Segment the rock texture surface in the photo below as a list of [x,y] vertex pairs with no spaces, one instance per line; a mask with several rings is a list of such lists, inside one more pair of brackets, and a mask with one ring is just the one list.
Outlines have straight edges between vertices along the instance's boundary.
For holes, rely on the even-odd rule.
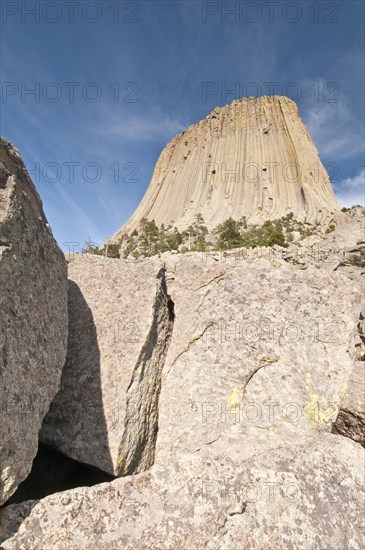
[[[96,547],[102,550],[135,549],[167,549],[254,550],[288,548],[297,550],[362,549],[364,524],[363,516],[364,452],[361,446],[348,439],[329,434],[323,434],[289,447],[283,446],[270,453],[257,451],[254,460],[242,460],[238,466],[226,456],[213,461],[196,454],[181,455],[155,465],[150,471],[116,480],[111,483],[55,494],[36,503],[16,534],[1,545],[6,550],[92,549]],[[8,513],[8,524],[17,521],[15,509]]]
[[14,533],[16,533],[24,520],[29,514],[37,501],[28,500],[21,503],[17,504],[8,505],[0,509],[0,544],[5,540],[12,537]]
[[167,274],[167,284],[174,302],[176,316],[173,334],[164,369],[159,409],[159,431],[157,443],[157,460],[181,453],[197,452],[207,457],[226,455],[237,462],[256,453],[259,444],[269,449],[298,440],[318,431],[330,431],[348,389],[348,382],[353,366],[358,315],[357,306],[359,296],[356,285],[343,276],[314,268],[300,270],[279,265],[275,267],[269,262],[261,259],[251,263],[244,261],[231,265],[207,259],[206,263],[196,254],[188,254],[172,259]]
[[170,141],[161,153],[145,196],[131,218],[112,238],[110,242],[116,242],[123,234],[130,233],[137,228],[142,218],[154,219],[158,226],[171,224],[180,229],[185,229],[194,221],[197,214],[201,213],[209,230],[230,217],[238,219],[245,215],[249,223],[261,223],[265,220],[278,218],[292,211],[298,220],[328,222],[335,218],[341,218],[328,175],[321,162],[317,151],[305,126],[300,118],[296,104],[287,97],[276,96],[264,97],[257,98],[243,98],[224,107],[216,109],[203,120],[193,125]]
[[[282,257],[280,248],[272,255],[236,259],[195,253],[132,262],[87,256],[77,257],[70,265],[70,325],[69,354],[62,384],[42,433],[55,434],[66,452],[99,466],[112,465],[114,474],[137,473],[103,484],[61,492],[38,501],[12,506],[0,514],[7,539],[1,545],[6,550],[90,548],[117,549],[154,548],[272,550],[279,548],[326,550],[330,548],[362,550],[364,492],[364,449],[348,438],[328,433],[350,392],[353,361],[358,354],[359,281],[336,271],[333,263],[300,265]],[[133,348],[125,340],[121,348],[113,336],[118,319],[133,326],[132,334],[143,332]],[[157,342],[160,332],[169,343],[155,361],[139,363],[148,342]],[[90,361],[96,354],[89,333],[85,331],[83,310],[91,314],[101,362],[96,372],[90,369]],[[108,409],[121,397],[121,421],[116,427]],[[149,424],[151,412],[156,438],[142,438],[141,428]],[[103,423],[91,415],[96,405],[107,421]],[[148,364],[162,378],[151,381]],[[103,337],[111,332],[113,345]],[[129,392],[138,378],[136,391]],[[138,319],[129,316],[137,310]],[[75,296],[76,283],[81,294]],[[153,448],[153,454],[142,452]]]
[[164,272],[161,262],[154,260],[132,263],[89,255],[76,256],[69,265],[69,331],[67,359],[62,376],[61,389],[54,400],[41,430],[41,440],[72,458],[97,467],[114,475],[132,473],[149,468],[153,464],[158,416],[158,401],[162,371],[172,328],[173,316],[167,293]]
[[355,365],[350,378],[348,386],[348,392],[343,402],[335,423],[333,426],[333,432],[343,435],[352,439],[365,447],[365,361],[358,361]]
[[0,510],[4,550],[87,549],[97,547],[102,550],[137,549],[255,550],[285,548],[296,550],[363,550],[364,466],[364,450],[361,445],[363,412],[359,374],[364,364],[363,307],[360,298],[364,275],[362,233],[364,218],[361,211],[323,238],[313,235],[286,248],[278,247],[224,252],[172,254],[141,260],[116,260],[90,255],[75,256],[69,264],[69,310],[70,324],[67,359],[60,388],[40,431],[43,441],[72,457],[121,477],[111,482],[59,492],[37,501],[29,501]]
[[[63,372],[61,387],[43,424],[40,440],[75,459],[98,467],[114,475],[128,474],[147,469],[153,464],[157,431],[157,458],[163,458],[181,452],[217,453],[240,457],[255,452],[257,440],[261,440],[270,448],[318,430],[330,430],[347,390],[347,384],[353,365],[358,314],[355,305],[358,299],[356,286],[344,276],[313,268],[303,271],[287,264],[279,269],[264,259],[250,264],[245,261],[232,265],[213,261],[195,253],[168,258],[166,268],[159,259],[131,262],[84,255],[69,264],[69,313],[70,323],[67,361]],[[173,331],[169,301],[170,293],[176,314]],[[241,449],[241,437],[246,439],[245,450]]]
[[40,198],[16,149],[6,139],[0,138],[0,327],[0,415],[0,504],[7,500],[29,473],[38,445],[38,432],[51,401],[58,390],[67,347],[67,270],[65,260],[55,241],[43,212]]

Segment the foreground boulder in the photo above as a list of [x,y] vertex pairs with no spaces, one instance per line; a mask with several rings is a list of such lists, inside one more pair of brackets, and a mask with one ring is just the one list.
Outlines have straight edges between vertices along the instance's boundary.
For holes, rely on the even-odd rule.
[[109,483],[57,493],[36,502],[11,507],[0,515],[8,539],[2,543],[3,549],[94,548],[108,549],[165,548],[222,550],[276,548],[326,550],[334,548],[361,550],[364,465],[364,449],[352,440],[329,433],[346,397],[356,351],[358,316],[358,285],[345,276],[312,266],[302,270],[281,260],[238,261],[235,265],[193,253],[177,257],[133,262],[84,255],[69,263],[69,304],[70,326],[67,359],[61,387],[42,426],[42,440],[75,459],[99,467],[121,478]]
[[0,327],[0,405],[1,411],[0,434],[0,504],[4,502],[13,494],[20,482],[27,477],[38,449],[38,432],[51,401],[58,390],[67,347],[67,273],[66,262],[53,237],[42,208],[41,200],[16,149],[7,140],[0,138]]
[[136,263],[125,262],[91,255],[76,256],[69,264],[69,331],[67,359],[62,376],[61,389],[54,400],[41,430],[41,440],[70,457],[84,463],[95,466],[113,475],[132,473],[146,469],[153,464],[158,422],[158,402],[162,372],[172,330],[173,314],[165,283],[165,272],[158,260],[148,260]]
[[[254,459],[243,461],[238,466],[224,456],[213,461],[203,457],[198,453],[181,455],[155,465],[150,471],[88,488],[80,488],[50,496],[38,502],[28,503],[28,516],[14,535],[1,545],[5,550],[85,549],[98,548],[102,550],[162,549],[258,550],[283,548],[317,550],[340,549],[362,550],[364,523],[363,515],[364,461],[364,449],[351,440],[330,434],[307,438],[303,444],[281,447],[269,454],[258,450]],[[8,530],[23,511],[20,504],[18,509],[9,510],[4,521]]]
[[[320,431],[330,431],[346,394],[353,365],[358,314],[355,306],[358,299],[356,286],[344,276],[311,267],[303,272],[283,262],[277,267],[264,260],[227,265],[194,253],[167,259],[166,270],[158,259],[130,262],[87,255],[77,256],[69,265],[69,310],[70,324],[67,361],[63,372],[61,387],[43,424],[41,435],[42,442],[77,460],[97,467],[113,475],[125,475],[149,469],[154,462],[184,452],[199,452],[208,457],[225,455],[238,462],[255,454],[260,444],[269,450],[284,444],[295,443]],[[172,313],[172,300],[176,317]]]

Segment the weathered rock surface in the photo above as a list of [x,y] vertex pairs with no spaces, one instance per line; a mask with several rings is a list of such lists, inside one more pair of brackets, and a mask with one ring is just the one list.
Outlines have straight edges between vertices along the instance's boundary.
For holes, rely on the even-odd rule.
[[[297,550],[362,549],[364,524],[363,514],[364,454],[362,447],[348,439],[329,434],[323,434],[292,446],[282,446],[270,453],[257,451],[255,459],[242,460],[238,466],[226,456],[213,461],[203,457],[198,453],[171,458],[156,465],[149,471],[89,488],[82,488],[52,495],[36,503],[16,534],[1,545],[6,550],[92,549],[96,547],[102,550],[134,550],[138,548],[217,550],[228,549],[255,550],[285,548]],[[16,517],[15,509],[7,515]]]
[[43,424],[40,436],[42,441],[74,459],[97,467],[114,475],[132,473],[149,468],[153,464],[158,416],[158,402],[162,368],[169,343],[173,320],[161,262],[153,259],[136,263],[126,262],[90,255],[76,255],[69,265],[69,331],[67,359],[62,376],[61,387]]
[[278,218],[293,211],[296,219],[311,222],[326,222],[343,217],[335,198],[328,175],[321,162],[317,151],[305,126],[300,118],[296,104],[287,97],[276,96],[264,97],[257,98],[243,98],[221,108],[217,108],[203,120],[179,134],[168,143],[162,152],[145,195],[132,217],[112,238],[110,242],[116,242],[124,234],[129,234],[137,228],[142,218],[154,219],[158,226],[171,224],[180,229],[185,229],[194,221],[197,214],[202,215],[209,230],[230,217],[238,219],[245,215],[249,223],[261,223],[265,220]]
[[[360,444],[333,433],[344,409],[363,411],[363,406],[354,397],[354,359],[359,356],[358,322],[360,309],[361,266],[353,280],[326,255],[313,258],[309,252],[302,264],[284,258],[288,250],[275,247],[255,256],[255,250],[237,258],[214,254],[189,253],[135,261],[124,261],[84,255],[69,263],[69,306],[70,324],[68,356],[60,390],[42,427],[42,439],[70,456],[123,477],[112,482],[66,491],[0,512],[0,520],[9,539],[1,544],[5,550],[92,548],[133,550],[137,548],[232,550],[255,550],[285,548],[316,550],[340,549],[363,550],[364,451]],[[353,244],[346,234],[342,246],[352,248]]]
[[276,268],[263,259],[252,263],[242,261],[234,266],[208,259],[206,264],[194,253],[171,259],[167,275],[167,284],[175,305],[175,319],[173,335],[166,359],[159,405],[159,429],[156,453],[157,460],[187,452],[198,452],[205,457],[228,456],[239,463],[244,457],[254,456],[259,444],[270,449],[299,440],[318,431],[330,431],[347,390],[347,385],[353,365],[358,314],[356,305],[359,298],[356,286],[344,276],[311,267],[304,271],[284,266]]
[[333,432],[350,438],[359,443],[365,447],[365,361],[356,362],[350,377],[348,385],[348,391],[346,396],[342,403],[340,410],[335,423],[332,428]]
[[[343,276],[312,268],[302,272],[284,264],[279,270],[263,259],[253,263],[241,262],[234,266],[212,261],[194,253],[167,259],[167,273],[158,259],[131,262],[91,256],[79,256],[69,264],[69,313],[70,323],[68,352],[61,387],[42,426],[41,440],[74,459],[96,466],[114,475],[133,473],[149,468],[154,461],[157,430],[157,457],[163,459],[177,452],[195,452],[242,457],[241,440],[245,436],[245,457],[255,452],[257,440],[271,448],[289,440],[295,441],[317,430],[330,430],[347,390],[347,384],[353,365],[358,314],[355,307],[358,296],[354,284]],[[174,303],[176,317],[171,341],[172,321],[169,309],[169,293]]]
[[364,454],[360,446],[345,444],[343,438],[334,439],[330,436],[324,435],[301,446],[281,447],[269,454],[263,453],[245,463],[246,470],[242,477],[241,486],[248,488],[252,501],[248,501],[243,517],[236,514],[230,514],[224,526],[211,540],[206,547],[210,550],[253,549],[263,549],[274,550],[278,548],[325,550],[330,549],[355,549],[359,550],[363,548],[364,517],[361,511],[364,505]]
[[51,401],[58,390],[67,347],[67,275],[66,262],[53,237],[43,211],[40,198],[16,149],[7,140],[0,138],[0,301],[0,415],[0,504],[7,500],[29,473],[38,445],[38,432]]
[[0,509],[0,544],[5,540],[12,537],[14,533],[16,533],[24,520],[29,514],[32,509],[37,502],[38,501],[29,501],[29,500],[18,504],[14,504],[5,506]]

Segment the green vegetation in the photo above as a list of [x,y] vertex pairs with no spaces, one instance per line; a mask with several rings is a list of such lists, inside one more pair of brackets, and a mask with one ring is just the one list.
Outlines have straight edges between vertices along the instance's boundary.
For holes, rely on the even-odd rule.
[[[123,258],[149,257],[169,251],[184,253],[191,251],[226,250],[234,248],[242,248],[271,247],[275,245],[285,247],[296,238],[304,238],[318,232],[318,227],[310,224],[301,222],[294,219],[293,212],[279,219],[266,221],[261,225],[248,225],[245,216],[237,221],[230,217],[209,233],[203,218],[200,214],[196,215],[194,223],[185,230],[181,232],[175,227],[162,224],[159,228],[153,220],[142,219],[138,229],[133,231],[130,235],[123,236],[119,243],[100,248],[96,247],[90,240],[83,252],[86,252],[118,258],[122,252]],[[335,227],[330,226],[331,232]]]
[[91,237],[88,237],[88,240],[86,241],[84,246],[82,250],[82,253],[97,254],[99,254],[99,250],[100,250],[97,244],[92,241]]
[[341,211],[344,212],[350,212],[352,209],[361,208],[363,209],[364,207],[363,206],[358,204],[359,205],[353,205],[350,207],[345,207],[341,208]]
[[94,243],[92,241],[90,237],[89,237],[87,242],[86,242],[82,252],[92,254],[110,257],[113,258],[120,258],[120,244],[110,244],[103,247],[99,247]]
[[330,224],[328,228],[327,228],[325,232],[328,234],[329,233],[335,230],[336,226],[334,224]]
[[226,248],[234,248],[244,246],[244,240],[242,234],[242,228],[247,229],[247,223],[245,218],[240,218],[242,219],[236,221],[230,217],[221,224],[213,231],[219,235],[217,244],[219,249]]
[[290,213],[279,219],[265,221],[263,225],[252,225],[248,227],[246,219],[244,217],[237,221],[230,218],[218,226],[215,231],[219,236],[217,244],[219,249],[225,248],[226,249],[239,247],[252,248],[278,245],[283,247],[287,247],[289,242],[294,241],[294,231],[298,232],[302,238],[309,236],[315,233],[316,227],[312,225],[298,221],[294,219],[293,213]]
[[143,217],[140,224],[139,231],[134,230],[131,235],[126,238],[125,244],[123,247],[123,257],[126,258],[131,255],[133,257],[137,258],[141,256],[144,257],[148,257],[171,250],[178,250],[183,241],[183,235],[176,229],[171,226],[165,227],[163,223],[159,229],[154,220],[150,221]]
[[206,226],[203,218],[201,214],[197,214],[194,223],[188,227],[188,229],[182,232],[182,242],[186,243],[188,244],[187,249],[188,250],[198,251],[205,250],[207,247],[206,237],[208,233],[208,230]]
[[288,247],[283,229],[283,224],[281,219],[277,220],[267,220],[261,227],[254,226],[248,230],[243,236],[243,246],[248,248],[263,247],[263,246],[270,247],[276,245],[284,247]]
[[113,258],[120,258],[120,246],[117,244],[111,244],[106,247],[104,247],[101,249],[105,254],[105,248],[107,248],[106,253],[107,256]]

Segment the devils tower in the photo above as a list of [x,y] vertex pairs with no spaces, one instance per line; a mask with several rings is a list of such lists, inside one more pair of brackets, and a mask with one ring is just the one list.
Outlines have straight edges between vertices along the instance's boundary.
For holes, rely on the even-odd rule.
[[186,229],[194,220],[197,214],[201,214],[210,230],[229,217],[239,219],[244,215],[249,223],[261,224],[268,219],[281,218],[292,211],[296,219],[311,223],[331,221],[340,212],[329,178],[309,133],[299,115],[297,105],[285,96],[264,96],[259,98],[243,98],[221,108],[217,108],[205,118],[174,137],[163,150],[158,160],[149,186],[140,204],[133,215],[110,241],[117,241],[122,234],[129,234],[137,228],[142,218],[155,221],[157,225],[173,225],[180,229]]

